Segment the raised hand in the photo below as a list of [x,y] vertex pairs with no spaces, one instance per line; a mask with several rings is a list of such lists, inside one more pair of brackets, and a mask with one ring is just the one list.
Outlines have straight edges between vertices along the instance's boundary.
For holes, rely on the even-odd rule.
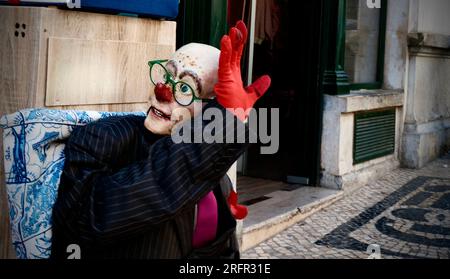
[[243,21],[238,21],[235,27],[231,27],[229,34],[224,36],[221,41],[221,50],[218,73],[218,82],[215,86],[216,97],[219,103],[233,113],[242,121],[247,118],[249,111],[260,97],[266,92],[270,85],[271,81],[270,77],[266,75],[261,77],[248,87],[244,88],[241,75],[240,65],[242,54],[247,38],[247,29]]

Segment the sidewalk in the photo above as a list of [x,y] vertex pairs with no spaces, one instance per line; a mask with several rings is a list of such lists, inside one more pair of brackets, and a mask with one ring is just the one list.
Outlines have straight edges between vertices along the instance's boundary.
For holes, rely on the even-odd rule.
[[398,169],[387,174],[384,178],[369,184],[348,194],[328,207],[315,213],[278,234],[274,237],[243,253],[241,258],[324,258],[352,258],[365,259],[369,257],[394,258],[450,258],[450,154],[429,164],[420,170]]

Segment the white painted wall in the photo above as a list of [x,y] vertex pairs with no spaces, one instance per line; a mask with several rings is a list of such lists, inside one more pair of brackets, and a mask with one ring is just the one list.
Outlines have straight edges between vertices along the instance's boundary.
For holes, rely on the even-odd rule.
[[[450,145],[450,51],[435,47],[431,44],[424,48],[409,49],[408,55],[405,109],[405,123],[401,156],[403,165],[414,168],[420,168],[443,153]],[[409,17],[409,25],[408,29],[410,33],[427,33],[436,34],[442,42],[450,41],[450,0],[410,0]]]
[[409,90],[407,109],[406,120],[407,123],[414,123],[421,124],[446,118],[450,118],[450,57],[435,57],[419,56],[410,59],[415,63],[410,65],[410,69],[415,71],[410,73],[411,80]]
[[385,58],[384,75],[384,80],[383,89],[404,89],[405,87],[406,66],[407,54],[408,49],[406,44],[408,31],[409,4],[410,0],[395,0],[391,1],[388,1],[388,9],[386,31]]
[[419,19],[418,32],[426,32],[437,33],[445,35],[450,35],[450,0],[420,0],[419,15]]
[[436,33],[446,35],[450,35],[450,0],[410,0],[410,4],[411,8],[410,13],[410,28],[409,32],[425,32]]

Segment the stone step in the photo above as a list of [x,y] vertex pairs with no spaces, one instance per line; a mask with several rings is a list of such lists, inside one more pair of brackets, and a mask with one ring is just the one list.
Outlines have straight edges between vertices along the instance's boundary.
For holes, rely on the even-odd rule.
[[249,214],[242,224],[241,236],[239,237],[241,242],[241,251],[245,251],[274,236],[282,231],[307,217],[313,213],[327,206],[340,199],[343,195],[343,191],[329,189],[318,187],[302,187],[291,191],[277,191],[264,196],[270,198],[252,205],[248,206]]

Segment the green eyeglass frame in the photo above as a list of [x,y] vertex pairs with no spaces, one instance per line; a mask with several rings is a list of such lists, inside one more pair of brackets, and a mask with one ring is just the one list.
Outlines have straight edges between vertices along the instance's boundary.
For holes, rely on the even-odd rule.
[[[172,92],[174,100],[180,105],[183,106],[187,106],[191,105],[194,101],[203,101],[207,102],[212,100],[210,99],[204,99],[200,98],[195,95],[195,91],[193,89],[188,83],[181,81],[175,81],[172,75],[166,68],[163,64],[164,63],[168,61],[169,60],[154,60],[148,62],[149,68],[149,77],[152,84],[156,86],[157,82],[153,80],[152,75],[152,69],[153,71],[155,65],[159,65],[165,71],[164,84],[166,84],[170,83],[172,87]],[[176,97],[178,96],[177,92],[179,91],[178,87],[179,85],[183,86],[187,86],[192,93],[192,97],[190,101],[186,102],[182,102]]]

